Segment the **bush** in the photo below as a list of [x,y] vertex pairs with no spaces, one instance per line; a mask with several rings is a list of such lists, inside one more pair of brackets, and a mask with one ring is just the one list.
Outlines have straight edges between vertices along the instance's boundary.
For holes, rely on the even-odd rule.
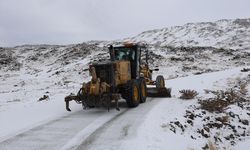
[[178,92],[182,93],[183,94],[179,97],[182,99],[192,99],[199,94],[198,93],[197,91],[188,89],[189,90],[182,90]]
[[224,91],[220,90],[222,91],[213,92],[216,96],[216,97],[203,100],[199,100],[199,104],[201,105],[201,109],[208,110],[206,111],[213,112],[223,112],[226,107],[232,104],[238,103],[236,104],[238,104],[245,101],[245,98],[242,97],[240,92],[235,91],[237,90],[229,89],[231,90]]

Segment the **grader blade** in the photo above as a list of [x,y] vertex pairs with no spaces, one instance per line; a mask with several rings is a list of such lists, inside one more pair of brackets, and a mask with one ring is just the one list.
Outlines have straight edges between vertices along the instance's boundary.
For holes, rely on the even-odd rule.
[[147,90],[147,96],[150,97],[171,97],[171,88],[164,88],[166,87],[162,88],[148,87]]

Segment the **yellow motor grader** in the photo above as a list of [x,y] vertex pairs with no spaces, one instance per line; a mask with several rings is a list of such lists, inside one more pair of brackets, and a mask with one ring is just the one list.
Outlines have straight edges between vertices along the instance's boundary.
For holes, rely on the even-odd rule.
[[[111,45],[109,46],[110,60],[104,62],[98,63],[94,63],[89,66],[89,71],[92,78],[88,83],[83,83],[82,87],[79,91],[76,96],[72,95],[65,97],[66,107],[67,111],[71,111],[69,107],[69,101],[74,100],[85,108],[97,107],[101,105],[106,105],[110,109],[110,104],[114,101],[116,104],[116,109],[119,110],[118,105],[118,101],[121,97],[126,100],[128,107],[137,107],[141,103],[145,103],[147,96],[154,97],[171,97],[171,89],[165,87],[165,81],[162,75],[157,76],[155,82],[152,78],[152,74],[153,70],[150,69],[148,63],[148,50],[146,44],[139,44],[127,43],[121,45],[113,46]],[[153,85],[156,87],[147,87],[147,85]],[[145,58],[143,59],[141,58],[144,53]],[[156,72],[159,69],[155,69]]]

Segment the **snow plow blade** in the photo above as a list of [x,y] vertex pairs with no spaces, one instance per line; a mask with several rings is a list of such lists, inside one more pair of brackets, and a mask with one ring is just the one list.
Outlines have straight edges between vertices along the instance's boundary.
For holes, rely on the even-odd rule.
[[171,88],[162,88],[148,87],[147,90],[147,96],[150,97],[171,97]]

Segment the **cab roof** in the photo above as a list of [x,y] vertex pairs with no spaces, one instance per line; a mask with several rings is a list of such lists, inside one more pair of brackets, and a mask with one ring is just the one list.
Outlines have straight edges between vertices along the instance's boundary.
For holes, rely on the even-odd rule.
[[122,43],[124,44],[112,45],[114,48],[120,48],[124,47],[128,48],[133,47],[145,47],[146,49],[147,45],[146,43]]

